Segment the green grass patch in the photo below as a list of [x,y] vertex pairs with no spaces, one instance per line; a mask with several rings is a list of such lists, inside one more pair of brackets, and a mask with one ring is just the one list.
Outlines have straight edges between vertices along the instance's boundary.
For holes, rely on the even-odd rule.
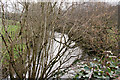
[[26,45],[24,44],[19,44],[15,45],[13,49],[14,51],[14,57],[16,60],[19,56],[19,54],[22,54],[26,47]]
[[[15,34],[18,34],[20,27],[20,26],[16,24],[17,25],[7,25],[6,28],[8,33],[12,40],[14,40],[17,35]],[[19,52],[20,53],[20,55],[25,48],[25,44],[22,44],[18,43],[13,46],[13,51],[14,57],[16,60],[19,56]],[[10,59],[9,54],[4,46],[6,45],[2,44],[2,50],[3,51],[2,55],[3,57],[1,61],[1,62],[5,63],[3,62],[7,60],[8,61]],[[9,37],[7,37],[4,29],[2,29],[2,25],[0,25],[0,30],[5,39],[5,40],[8,44],[8,39],[7,38]],[[0,37],[0,42],[2,43],[2,39]],[[8,45],[8,49],[10,49],[10,45]],[[12,22],[10,20],[7,21]],[[1,18],[0,21],[1,23]],[[6,62],[5,64],[7,64]]]
[[[12,40],[15,39],[16,34],[19,32],[20,26],[14,25],[10,25],[8,26],[7,27],[7,31],[9,35],[12,39]],[[2,30],[3,37],[4,36],[6,35],[5,30]]]

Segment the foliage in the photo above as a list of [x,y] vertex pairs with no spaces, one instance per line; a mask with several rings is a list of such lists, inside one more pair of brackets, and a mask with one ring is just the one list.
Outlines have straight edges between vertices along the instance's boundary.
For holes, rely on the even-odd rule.
[[117,77],[120,75],[120,69],[119,58],[117,56],[109,55],[105,56],[107,55],[102,55],[102,57],[98,57],[94,58],[94,61],[88,63],[84,63],[80,64],[82,63],[78,64],[80,65],[79,72],[75,74],[77,75],[73,76],[76,78],[91,79],[96,79],[96,78],[101,80],[102,79],[107,79],[107,80],[116,78]]

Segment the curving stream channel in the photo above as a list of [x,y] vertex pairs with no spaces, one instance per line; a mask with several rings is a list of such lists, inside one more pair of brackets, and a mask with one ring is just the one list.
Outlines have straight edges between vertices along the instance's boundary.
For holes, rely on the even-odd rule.
[[[60,64],[60,62],[62,62],[64,60],[70,59],[69,60],[65,62],[62,66],[63,67],[65,67],[71,64],[71,62],[72,64],[74,60],[80,58],[82,54],[82,50],[78,47],[74,47],[76,48],[71,48],[67,49],[67,50],[60,60],[61,61],[58,61],[53,67],[51,71],[51,72],[56,69],[57,69],[57,68]],[[52,44],[50,49],[49,52],[50,54],[48,60],[48,64],[49,62],[49,61],[55,57],[58,53],[58,52],[63,46],[64,45],[60,43],[57,41],[61,41],[63,43],[68,40],[68,35],[64,34],[63,36],[61,33],[56,32],[55,31],[54,36],[56,40],[52,40]],[[74,73],[74,69],[73,71],[74,67],[71,67],[71,70],[66,74],[61,77],[62,78],[68,78],[72,76],[71,74]],[[75,45],[75,42],[73,42],[69,45],[71,46]],[[61,50],[61,55],[63,53],[65,49],[64,48],[62,52]],[[28,74],[26,74],[26,78],[28,78]],[[40,66],[39,64],[38,66]]]

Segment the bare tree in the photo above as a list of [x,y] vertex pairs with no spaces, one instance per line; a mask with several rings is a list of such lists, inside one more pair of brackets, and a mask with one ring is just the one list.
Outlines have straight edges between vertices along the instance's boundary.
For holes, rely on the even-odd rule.
[[[84,53],[90,53],[88,54],[97,53],[101,53],[101,51],[108,50],[113,50],[118,48],[117,41],[118,39],[116,35],[117,35],[117,29],[115,26],[117,25],[116,20],[116,7],[111,6],[105,3],[69,3],[60,2],[59,6],[57,2],[36,2],[38,3],[32,2],[17,2],[11,5],[15,8],[13,10],[17,12],[11,13],[9,12],[7,6],[9,4],[1,2],[2,14],[2,28],[1,37],[3,42],[2,51],[2,62],[4,62],[2,66],[3,67],[3,74],[7,74],[5,72],[9,72],[10,78],[22,78],[20,79],[27,78],[34,78],[47,79],[55,77],[55,78],[59,78],[64,74],[69,71],[73,64],[76,59],[79,59],[78,56],[81,55],[80,52],[74,52],[78,46],[84,50],[83,57],[84,59]],[[21,8],[17,7],[17,5],[21,5]],[[113,9],[112,13],[110,10]],[[61,7],[64,6],[65,8]]]
[[[65,28],[67,20],[67,19],[66,14],[68,9],[65,10],[67,11],[62,11],[62,7],[60,7],[64,4],[62,2],[59,7],[57,4],[57,2],[53,3],[50,2],[46,3],[41,3],[43,2],[38,3],[34,3],[24,2],[25,3],[18,2],[23,6],[22,10],[23,9],[20,15],[20,19],[22,20],[17,21],[16,24],[18,28],[13,35],[11,31],[11,33],[9,33],[8,28],[9,25],[6,24],[7,20],[5,17],[5,10],[4,5],[1,1],[2,5],[2,30],[3,30],[1,34],[2,39],[4,44],[3,45],[3,54],[8,54],[8,55],[4,60],[5,62],[5,59],[8,64],[9,62],[7,71],[8,70],[10,77],[11,78],[15,78],[15,74],[17,78],[22,78],[22,79],[27,77],[29,78],[33,78],[48,79],[52,77],[57,77],[58,79],[61,75],[62,77],[61,72],[63,75],[70,66],[71,68],[72,63],[74,62],[75,58],[73,60],[73,57],[79,58],[78,57],[79,54],[73,55],[73,52],[75,51],[69,51],[70,46],[73,42],[68,38],[65,35]],[[58,26],[63,26],[62,28],[62,32],[60,37],[59,35],[59,41],[55,36],[55,27]],[[58,24],[57,22],[61,16],[64,16],[66,19],[66,21],[63,22],[63,24]],[[55,41],[56,42],[60,44],[58,46],[54,46],[56,45]],[[7,59],[8,56],[9,59]]]

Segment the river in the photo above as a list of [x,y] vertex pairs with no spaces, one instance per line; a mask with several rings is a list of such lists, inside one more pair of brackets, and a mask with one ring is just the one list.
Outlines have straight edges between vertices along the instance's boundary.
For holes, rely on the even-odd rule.
[[[51,72],[56,69],[57,69],[57,68],[60,64],[60,62],[62,62],[64,60],[70,59],[69,60],[65,62],[62,66],[63,67],[65,67],[71,64],[72,62],[73,64],[73,61],[81,57],[82,53],[82,50],[78,47],[74,47],[76,48],[70,48],[65,52],[64,56],[61,56],[63,57],[59,60],[61,61],[58,61],[53,67],[51,71]],[[64,42],[68,40],[68,35],[64,34],[64,36],[60,33],[56,32],[55,31],[54,36],[56,40],[52,40],[52,45],[49,51],[51,52],[49,52],[50,56],[49,54],[48,64],[50,60],[54,58],[58,53],[58,52],[63,46],[64,45],[56,41],[61,41],[62,43],[66,43]],[[74,76],[71,74],[75,72],[74,71],[73,69],[75,69],[75,67],[71,67],[71,69],[72,70],[68,71],[69,72],[61,77],[62,78],[68,78]],[[74,43],[76,42],[71,41],[73,42],[68,46],[72,46],[71,47],[76,44]],[[28,72],[26,75],[26,78],[28,78]],[[63,49],[63,51],[60,53],[63,54],[61,53],[64,52],[65,49]],[[52,58],[51,57],[52,55]]]

